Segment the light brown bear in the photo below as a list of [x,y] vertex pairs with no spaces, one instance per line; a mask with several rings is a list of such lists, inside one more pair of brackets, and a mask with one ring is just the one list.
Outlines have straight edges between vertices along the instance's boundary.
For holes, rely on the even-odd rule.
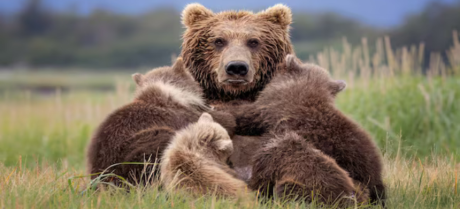
[[[260,132],[278,135],[288,132],[294,132],[304,138],[317,149],[334,159],[339,166],[349,173],[350,177],[360,186],[365,186],[369,190],[371,201],[383,201],[385,197],[385,189],[382,179],[382,171],[383,167],[380,152],[369,135],[357,124],[344,115],[335,107],[334,102],[336,94],[343,90],[346,85],[343,81],[332,80],[326,70],[312,64],[300,64],[294,56],[290,55],[286,58],[287,72],[276,77],[261,94],[256,102],[245,106],[237,115],[237,129],[251,135],[255,129]],[[267,164],[258,164],[255,156],[253,166],[252,175],[249,184],[250,188],[255,189],[262,186],[262,182],[273,185],[277,183],[271,179],[267,179],[259,173],[270,172],[264,169],[269,169]],[[289,162],[290,155],[286,155],[284,160],[276,158],[278,162]],[[291,173],[292,178],[305,178],[305,177]],[[318,165],[318,169],[322,168]]]
[[[113,173],[122,177],[132,184],[145,183],[154,180],[158,170],[156,163],[176,131],[181,129],[192,123],[196,122],[202,113],[209,110],[203,98],[202,89],[185,68],[182,59],[178,58],[173,67],[162,67],[153,70],[144,75],[134,73],[133,78],[137,85],[137,94],[132,102],[116,110],[107,117],[100,125],[93,136],[89,145],[87,155],[87,169],[90,174],[104,173]],[[216,121],[221,123],[232,135],[235,124],[233,117],[229,114],[210,111]],[[151,163],[147,165],[115,165],[124,162],[145,162]],[[105,179],[120,186],[119,178]],[[93,180],[99,175],[92,175]]]
[[207,113],[203,113],[196,124],[194,123],[183,129],[178,131],[163,154],[161,162],[161,183],[169,190],[181,189],[196,195],[214,194],[218,196],[229,197],[233,197],[244,196],[247,192],[247,184],[236,178],[236,174],[226,163],[230,155],[233,151],[233,146],[232,141],[226,130],[220,125],[213,121],[212,116]]

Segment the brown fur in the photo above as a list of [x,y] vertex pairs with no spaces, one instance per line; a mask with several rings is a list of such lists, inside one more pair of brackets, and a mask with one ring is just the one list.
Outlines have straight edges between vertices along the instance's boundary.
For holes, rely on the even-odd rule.
[[[274,191],[281,198],[288,198],[310,202],[314,199],[322,203],[330,204],[351,205],[355,202],[350,197],[355,194],[355,188],[352,180],[348,175],[348,173],[338,166],[335,160],[324,154],[309,144],[301,137],[292,131],[281,136],[274,137],[255,154],[253,171],[255,176],[251,180],[249,184],[251,188],[258,188],[262,194],[272,193]],[[360,194],[357,198],[357,202],[365,202],[367,197]]]
[[163,185],[170,190],[180,188],[190,192],[195,195],[214,194],[221,196],[237,197],[244,194],[247,189],[245,183],[235,177],[236,173],[225,163],[233,151],[232,141],[226,130],[220,125],[214,122],[211,116],[207,113],[203,113],[198,122],[190,125],[177,133],[165,151],[162,158],[161,169],[161,180]]
[[[183,61],[179,58],[173,67],[164,67],[153,70],[145,75],[135,74],[133,78],[137,85],[137,94],[134,101],[118,109],[109,115],[100,125],[93,136],[88,148],[87,163],[88,172],[92,174],[103,172],[117,174],[132,183],[146,182],[153,179],[149,174],[156,166],[150,165],[144,169],[144,165],[113,165],[124,162],[144,162],[155,163],[177,130],[181,129],[192,123],[197,121],[202,112],[208,109],[202,98],[202,90],[183,65]],[[216,113],[216,121],[220,122],[227,127],[230,133],[234,132],[234,120],[230,114]],[[119,184],[115,177],[114,183]],[[141,172],[147,175],[141,176]],[[96,174],[92,178],[97,178]]]
[[230,163],[232,167],[238,175],[238,177],[246,182],[248,182],[252,174],[252,164],[253,166],[252,158],[256,151],[266,143],[271,137],[267,135],[263,136],[246,136],[236,135],[232,138],[234,149],[234,151],[230,157]]
[[[385,200],[385,188],[382,181],[382,165],[380,152],[369,135],[355,123],[335,108],[334,101],[335,95],[345,87],[345,83],[341,81],[333,81],[325,70],[317,66],[308,64],[300,65],[294,56],[287,56],[286,64],[288,73],[281,75],[274,79],[261,94],[256,102],[240,109],[237,119],[237,134],[246,135],[260,135],[268,132],[279,134],[292,131],[303,137],[315,147],[334,159],[340,167],[347,171],[352,179],[369,189],[371,201]],[[259,174],[252,173],[252,182],[258,182]],[[268,166],[255,164],[254,167]],[[251,184],[253,189],[258,184]]]
[[[184,33],[181,55],[184,59],[186,65],[204,90],[205,96],[211,103],[221,101],[227,102],[238,99],[253,101],[264,87],[281,68],[285,55],[294,53],[289,36],[289,31],[292,20],[292,15],[289,8],[279,4],[258,13],[247,11],[229,11],[214,13],[200,4],[189,4],[182,13],[182,21],[186,28]],[[242,76],[230,75],[225,72],[225,66],[232,61],[240,61],[246,63],[249,67],[248,75]],[[229,82],[236,79],[242,82],[236,83]]]

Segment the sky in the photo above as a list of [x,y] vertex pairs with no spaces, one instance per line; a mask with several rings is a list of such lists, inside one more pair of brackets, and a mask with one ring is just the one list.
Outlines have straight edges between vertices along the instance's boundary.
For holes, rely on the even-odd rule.
[[[294,11],[323,12],[336,12],[345,16],[361,21],[365,24],[382,27],[389,27],[397,25],[401,23],[407,15],[421,11],[425,7],[427,3],[434,0],[264,0],[260,1],[240,0],[226,0],[222,1],[212,0],[201,0],[197,1],[189,0],[171,0],[167,1],[149,0],[41,0],[48,6],[57,10],[65,10],[74,7],[80,13],[85,14],[89,13],[95,9],[101,8],[122,13],[133,14],[137,14],[161,7],[168,6],[181,10],[189,3],[198,2],[214,11],[246,9],[257,11],[279,3],[282,3],[288,6]],[[0,12],[12,13],[19,10],[28,0],[0,0]],[[436,0],[434,1],[451,3],[460,1],[460,0]]]

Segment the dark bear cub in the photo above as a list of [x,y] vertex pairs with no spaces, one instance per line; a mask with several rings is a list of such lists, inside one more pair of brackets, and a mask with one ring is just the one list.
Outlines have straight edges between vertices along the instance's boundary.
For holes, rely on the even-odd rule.
[[[334,104],[334,99],[337,93],[344,89],[346,85],[343,81],[332,80],[326,70],[314,65],[306,64],[300,64],[294,56],[288,55],[286,59],[286,72],[275,77],[269,85],[263,90],[255,103],[245,106],[237,115],[237,134],[244,135],[260,135],[267,133],[278,135],[290,132],[295,132],[311,144],[311,145],[336,161],[339,166],[349,173],[357,187],[368,187],[371,201],[385,200],[385,189],[382,179],[382,164],[380,152],[369,135],[354,122],[339,111]],[[249,186],[253,189],[258,189],[263,182],[274,185],[276,183],[264,178],[257,168],[263,168],[269,165],[257,165],[258,159],[254,159],[253,171]],[[291,176],[295,179],[303,176]]]
[[[92,138],[88,148],[87,159],[88,172],[92,174],[101,173],[113,173],[124,178],[129,182],[135,184],[141,182],[145,183],[155,179],[150,173],[157,174],[158,168],[156,164],[176,131],[181,129],[192,123],[196,122],[203,112],[209,110],[203,99],[202,89],[185,68],[182,59],[178,58],[173,67],[162,67],[153,70],[144,75],[134,73],[133,78],[137,86],[137,94],[134,101],[118,109],[109,115],[100,125]],[[231,135],[235,125],[234,118],[229,114],[211,112],[216,121],[225,127]],[[115,165],[123,162],[148,162],[148,165]],[[117,178],[112,178],[113,183],[120,184]],[[91,177],[96,178],[97,174]]]
[[276,136],[271,139],[260,149],[255,153],[253,171],[255,176],[251,180],[251,185],[262,185],[258,190],[264,195],[268,192],[274,191],[280,198],[286,198],[311,202],[315,199],[318,203],[335,204],[343,206],[349,206],[354,204],[354,200],[351,197],[355,196],[358,202],[366,202],[368,197],[367,194],[357,190],[347,172],[337,165],[334,159],[324,154],[294,132],[290,132]]

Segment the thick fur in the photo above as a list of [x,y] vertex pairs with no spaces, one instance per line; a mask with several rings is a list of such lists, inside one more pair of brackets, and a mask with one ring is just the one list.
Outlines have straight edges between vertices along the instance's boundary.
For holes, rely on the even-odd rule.
[[230,157],[229,163],[235,171],[240,179],[244,180],[245,182],[249,182],[252,175],[252,167],[253,163],[252,161],[253,155],[255,155],[257,150],[261,147],[272,137],[268,135],[260,136],[246,136],[236,135],[232,138],[234,149],[234,151]]
[[[145,75],[134,74],[133,78],[137,85],[137,94],[134,101],[116,110],[107,117],[100,125],[93,136],[89,145],[87,155],[87,169],[90,174],[94,174],[102,172],[113,173],[126,179],[131,183],[146,182],[154,179],[150,174],[158,166],[154,164],[159,158],[176,131],[181,129],[192,123],[196,122],[203,112],[209,110],[204,100],[201,88],[194,80],[188,71],[184,68],[182,59],[180,57],[173,67],[164,67],[153,70]],[[216,121],[221,123],[233,134],[235,125],[233,117],[229,114],[214,112]],[[141,165],[114,165],[123,162],[145,162],[152,163],[147,166]],[[114,178],[114,183],[118,184],[117,178]],[[147,174],[141,177],[141,173]],[[97,174],[91,177],[96,178]]]
[[232,141],[226,130],[220,125],[214,122],[211,116],[207,113],[203,113],[198,122],[190,125],[177,133],[163,154],[161,166],[161,180],[163,185],[170,190],[177,189],[184,189],[195,195],[215,194],[218,196],[237,197],[244,194],[247,190],[247,185],[236,177],[234,172],[226,163],[228,158],[233,151],[233,146]]
[[[381,154],[371,138],[362,128],[339,111],[334,104],[335,95],[345,88],[345,83],[341,81],[333,81],[325,70],[317,66],[308,64],[300,65],[294,56],[290,55],[286,59],[287,72],[274,79],[261,94],[256,102],[240,108],[237,119],[237,134],[244,135],[261,135],[265,133],[281,134],[292,131],[298,134],[315,147],[335,160],[340,167],[347,171],[352,179],[359,184],[366,186],[369,190],[371,201],[385,200],[385,189],[382,179],[382,167]],[[252,182],[258,182],[259,174],[252,173]],[[269,166],[253,164],[255,168]],[[258,184],[254,183],[250,185],[256,189]],[[283,159],[284,162],[290,159]]]
[[[258,13],[247,11],[227,11],[215,13],[199,4],[189,4],[182,13],[182,21],[186,29],[183,35],[183,41],[181,54],[187,67],[204,90],[205,98],[212,103],[221,101],[226,102],[234,100],[245,100],[254,101],[256,97],[265,86],[280,69],[286,55],[294,53],[290,40],[289,31],[292,20],[291,10],[286,6],[279,4]],[[234,78],[225,73],[225,66],[231,61],[243,61],[249,65],[248,75],[237,78],[246,81],[238,84],[227,83],[225,79]],[[252,40],[256,40],[257,44],[251,47],[248,43]],[[217,39],[222,40],[222,47],[215,44]]]
[[253,188],[258,188],[262,194],[273,193],[273,189],[280,198],[287,198],[301,200],[310,202],[314,199],[322,203],[330,204],[349,205],[353,205],[354,202],[351,197],[358,193],[357,202],[365,202],[367,198],[366,194],[363,194],[355,189],[352,179],[349,177],[347,172],[337,165],[335,160],[324,154],[309,144],[301,137],[292,131],[283,135],[274,137],[260,149],[257,152],[254,157],[254,164],[253,171],[256,178],[251,178],[249,185]]

